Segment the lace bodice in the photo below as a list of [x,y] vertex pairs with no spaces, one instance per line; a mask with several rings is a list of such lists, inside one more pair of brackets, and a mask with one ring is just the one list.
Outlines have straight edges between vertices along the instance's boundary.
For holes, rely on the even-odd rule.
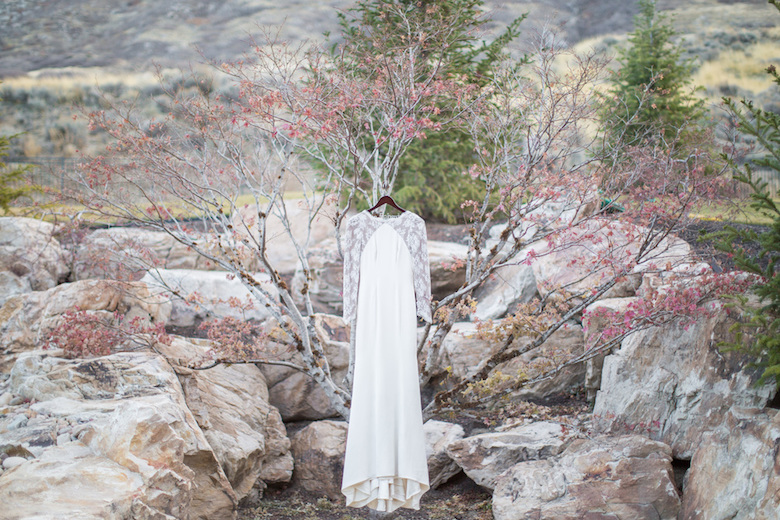
[[425,222],[418,214],[407,211],[395,217],[378,218],[365,210],[347,219],[343,246],[344,256],[343,279],[343,316],[348,322],[355,318],[360,274],[360,259],[364,248],[370,238],[379,227],[385,224],[391,225],[404,241],[412,258],[413,272],[413,281],[416,303],[416,314],[425,321],[431,323],[431,293],[430,270],[427,247],[427,238]]

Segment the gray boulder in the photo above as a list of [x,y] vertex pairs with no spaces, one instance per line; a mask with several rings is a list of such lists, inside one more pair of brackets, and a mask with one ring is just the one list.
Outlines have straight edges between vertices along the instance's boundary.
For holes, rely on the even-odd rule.
[[436,420],[428,420],[424,425],[426,452],[429,476],[429,483],[431,488],[435,488],[442,484],[462,470],[447,452],[447,447],[464,437],[464,430],[460,425]]
[[463,470],[469,477],[482,487],[492,491],[502,473],[523,461],[544,459],[556,455],[562,451],[575,434],[557,422],[535,422],[529,424],[518,426],[502,431],[485,433],[469,437],[450,443],[447,448],[447,453]]
[[575,440],[561,455],[541,460],[532,460],[515,464],[498,478],[493,496],[493,515],[496,520],[579,520],[586,518],[633,520],[676,520],[681,503],[673,481],[671,449],[667,445],[636,435]]
[[66,261],[68,256],[56,238],[54,225],[39,220],[19,217],[0,217],[0,306],[10,296],[31,290],[40,291],[52,288],[66,279],[70,271]]
[[727,415],[723,428],[706,436],[694,453],[689,471],[686,477],[680,519],[685,520],[712,518],[728,518],[740,520],[777,518],[780,511],[780,455],[777,450],[780,443],[780,411],[773,409],[756,409],[732,408]]
[[292,436],[292,451],[295,462],[295,470],[293,476],[293,484],[311,493],[327,497],[333,500],[339,500],[343,497],[341,489],[344,456],[346,447],[347,423],[342,421],[323,420],[313,422]]
[[690,459],[705,432],[712,431],[724,424],[728,411],[734,406],[763,408],[774,393],[774,387],[767,385],[758,388],[754,385],[759,374],[757,370],[743,368],[747,363],[745,355],[734,352],[721,352],[715,343],[728,337],[733,321],[724,310],[719,310],[714,317],[703,319],[686,327],[674,324],[658,326],[640,331],[626,338],[617,351],[604,359],[601,387],[597,394],[593,413],[597,430],[605,432],[627,432],[642,433],[671,445],[675,458]]

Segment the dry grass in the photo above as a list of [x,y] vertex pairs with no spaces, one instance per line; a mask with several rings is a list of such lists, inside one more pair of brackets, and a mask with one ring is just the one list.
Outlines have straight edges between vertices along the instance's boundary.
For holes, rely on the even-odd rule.
[[717,59],[703,63],[693,77],[695,84],[713,87],[724,85],[733,85],[750,92],[756,94],[772,86],[772,78],[766,72],[767,66],[780,57],[777,42],[773,41],[755,43],[744,50],[726,50],[720,53]]
[[743,2],[737,2],[730,4],[707,0],[689,0],[685,2],[665,2],[667,7],[672,7],[672,10],[663,12],[670,15],[670,19],[676,31],[683,35],[694,35],[713,28],[731,29],[738,31],[757,28],[770,28],[777,24],[778,11],[765,1],[747,3]]
[[[33,206],[17,205],[10,208],[4,216],[23,216],[55,223],[61,222],[69,216],[79,215],[79,219],[83,222],[91,224],[121,224],[123,219],[113,217],[109,217],[86,210],[83,206],[72,204],[49,203]],[[198,218],[202,215],[180,201],[173,201],[169,206],[172,213],[179,219],[185,220]],[[236,207],[241,208],[245,206],[252,207],[256,202],[251,195],[241,195],[236,200]],[[299,191],[287,191],[284,195],[284,200],[292,200],[301,199],[304,195]],[[267,201],[263,199],[261,203]]]
[[[748,202],[743,202],[737,205],[724,203],[714,204],[702,207],[690,213],[690,217],[701,220],[734,222],[744,224],[767,225],[773,223],[773,218],[765,213],[761,213],[752,208]],[[780,199],[774,199],[777,204],[780,205]]]
[[[146,88],[158,86],[160,82],[158,75],[152,70],[138,71],[134,72],[125,70],[96,67],[65,67],[59,68],[42,69],[20,76],[3,78],[0,84],[0,89],[9,89],[22,91],[45,90],[60,97],[67,96],[76,91],[93,88],[101,88],[113,85],[120,85],[128,91],[140,91]],[[188,73],[181,70],[172,68],[167,68],[160,71],[163,80],[172,80],[181,77]],[[203,65],[197,72],[205,74],[210,71]]]
[[[769,22],[776,19],[780,21],[778,14],[772,6],[766,4],[758,5],[737,4],[733,5],[714,5],[710,2],[699,1],[679,5],[671,12],[665,11],[680,40],[682,46],[698,48],[706,43],[717,52],[714,58],[703,61],[693,76],[693,85],[705,87],[711,94],[698,94],[704,97],[720,99],[719,87],[726,85],[735,86],[747,93],[757,94],[772,86],[772,80],[766,73],[767,65],[780,62],[780,24]],[[615,58],[618,47],[626,45],[627,34],[604,34],[583,40],[573,47],[579,53],[595,50]],[[737,36],[744,34],[753,34],[759,41],[741,48],[729,48],[718,41],[718,34]],[[617,67],[618,63],[614,59],[610,66]]]
[[131,88],[139,88],[157,83],[154,74],[150,71],[136,73],[122,72],[112,72],[100,67],[89,67],[83,68],[67,67],[59,69],[44,69],[29,73],[23,76],[4,78],[2,82],[3,87],[7,88],[24,90],[37,89],[46,89],[56,93],[66,93],[78,88],[109,84],[122,84]]

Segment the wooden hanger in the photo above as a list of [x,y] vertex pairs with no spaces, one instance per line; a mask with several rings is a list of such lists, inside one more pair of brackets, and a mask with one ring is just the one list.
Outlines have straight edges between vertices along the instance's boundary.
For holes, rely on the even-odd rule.
[[389,195],[385,195],[380,198],[376,204],[371,208],[367,211],[372,212],[380,206],[384,204],[388,204],[401,212],[405,212],[406,210],[398,206],[393,199]]

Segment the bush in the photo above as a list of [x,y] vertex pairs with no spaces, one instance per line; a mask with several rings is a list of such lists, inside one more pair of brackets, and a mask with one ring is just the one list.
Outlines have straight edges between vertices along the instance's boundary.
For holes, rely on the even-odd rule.
[[65,312],[60,323],[49,335],[48,342],[45,348],[62,348],[66,358],[84,358],[108,355],[118,351],[128,351],[151,347],[156,343],[170,344],[172,338],[165,333],[163,324],[150,325],[137,316],[128,320],[120,313],[92,312],[76,309]]
[[31,191],[32,187],[27,185],[21,184],[26,173],[29,171],[30,167],[25,165],[11,169],[7,168],[4,158],[8,156],[8,151],[10,147],[10,139],[15,136],[0,136],[0,207],[4,212],[8,212],[10,204],[17,199]]

